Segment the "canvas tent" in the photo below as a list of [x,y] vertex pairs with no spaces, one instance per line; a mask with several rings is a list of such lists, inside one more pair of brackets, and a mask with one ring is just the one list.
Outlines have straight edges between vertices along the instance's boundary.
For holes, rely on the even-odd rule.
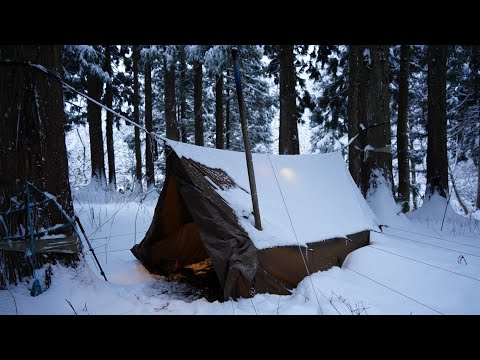
[[167,140],[166,147],[167,160],[165,180],[150,227],[141,243],[132,248],[133,254],[152,272],[169,272],[186,265],[210,258],[223,290],[223,299],[252,296],[252,291],[287,294],[309,273],[327,269],[335,265],[340,266],[350,252],[369,243],[370,235],[369,231],[378,229],[376,218],[353,181],[340,154],[336,153],[309,155],[281,155],[253,154],[253,158],[263,231],[255,229],[244,153],[195,146]]

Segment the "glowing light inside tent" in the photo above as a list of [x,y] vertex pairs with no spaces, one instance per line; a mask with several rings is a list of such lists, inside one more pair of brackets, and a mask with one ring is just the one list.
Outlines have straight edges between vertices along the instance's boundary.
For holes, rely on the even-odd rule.
[[281,169],[280,172],[283,177],[284,178],[288,181],[292,182],[296,180],[296,176],[294,172],[294,171],[290,168],[285,167]]

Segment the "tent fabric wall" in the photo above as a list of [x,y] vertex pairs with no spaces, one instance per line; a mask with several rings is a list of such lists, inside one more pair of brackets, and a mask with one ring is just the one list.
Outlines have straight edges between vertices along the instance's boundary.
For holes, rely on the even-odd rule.
[[[219,168],[211,168],[191,159],[179,156],[172,148],[167,146],[167,160],[166,179],[156,207],[152,223],[142,242],[132,248],[132,253],[152,272],[169,273],[181,267],[210,257],[223,290],[224,299],[243,297],[249,297],[255,292],[266,293],[287,294],[309,273],[326,270],[334,266],[341,266],[347,255],[352,251],[369,243],[370,234],[367,230],[348,235],[348,239],[339,237],[310,243],[306,246],[279,246],[263,249],[257,249],[245,230],[240,224],[234,210],[216,190],[238,187],[235,182],[226,172]],[[300,250],[308,268],[307,272]]]

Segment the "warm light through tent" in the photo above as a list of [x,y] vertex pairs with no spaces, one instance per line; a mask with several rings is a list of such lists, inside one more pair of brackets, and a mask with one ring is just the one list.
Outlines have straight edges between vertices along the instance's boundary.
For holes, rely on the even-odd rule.
[[287,168],[285,167],[281,169],[280,172],[283,177],[284,178],[289,181],[293,182],[296,178],[295,174],[291,168]]

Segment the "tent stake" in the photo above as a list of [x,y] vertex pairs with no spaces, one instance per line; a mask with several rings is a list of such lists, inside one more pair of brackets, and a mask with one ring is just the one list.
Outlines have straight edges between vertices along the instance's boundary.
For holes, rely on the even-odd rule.
[[262,230],[258,201],[255,177],[252,159],[251,148],[248,131],[245,109],[243,94],[242,90],[239,66],[238,49],[235,47],[232,48],[232,55],[236,88],[238,101],[241,124],[243,136],[248,175],[253,208],[255,222],[255,226],[258,230]]

